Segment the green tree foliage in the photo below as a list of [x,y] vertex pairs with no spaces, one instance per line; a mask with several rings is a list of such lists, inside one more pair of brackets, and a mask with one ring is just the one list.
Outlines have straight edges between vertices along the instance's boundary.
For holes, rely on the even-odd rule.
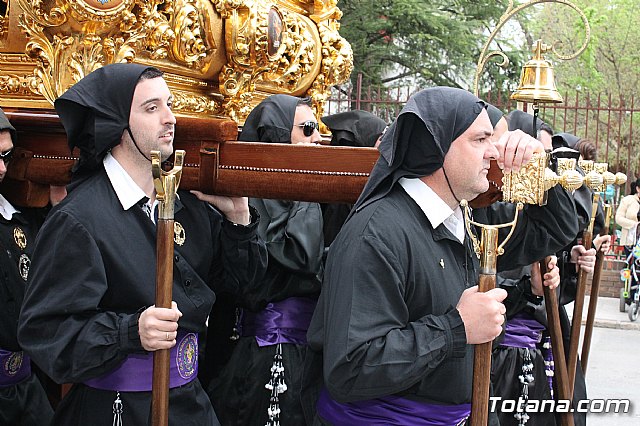
[[[470,89],[479,54],[491,28],[506,8],[507,1],[497,0],[340,0],[338,5],[344,13],[341,23],[340,34],[351,43],[354,54],[354,76],[362,73],[365,86],[397,82],[412,79],[419,85],[444,85]],[[491,85],[501,86],[507,79],[513,79],[513,71],[509,74],[488,69],[483,81],[489,80]]]
[[[574,0],[573,3],[586,13],[591,27],[591,40],[586,50],[574,61],[555,61],[558,87],[562,90],[571,90],[580,89],[588,92],[618,95],[636,93],[640,79],[640,50],[637,45],[640,38],[640,27],[638,19],[640,12],[640,3],[636,0]],[[551,5],[542,10],[532,26],[539,33],[543,35],[546,42],[560,41],[559,49],[565,53],[572,53],[582,45],[585,32],[583,23],[574,10],[562,5]]]

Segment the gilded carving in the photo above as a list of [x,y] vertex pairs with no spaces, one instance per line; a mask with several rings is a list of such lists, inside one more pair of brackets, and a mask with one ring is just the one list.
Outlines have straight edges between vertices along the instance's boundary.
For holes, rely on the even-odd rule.
[[32,75],[24,76],[20,76],[11,74],[9,75],[0,75],[0,94],[30,96],[38,92],[38,81],[36,77]]
[[175,6],[177,12],[173,19],[174,25],[175,39],[172,45],[173,56],[178,62],[186,64],[190,68],[202,68],[207,66],[206,61],[207,56],[216,48],[215,43],[211,40],[208,44],[203,36],[207,33],[202,21],[202,17],[198,11],[198,2],[195,0],[177,0]]
[[534,204],[543,205],[545,201],[545,171],[547,168],[547,159],[545,153],[541,154],[534,154],[529,162],[516,173],[505,173],[503,177],[503,199],[508,202],[521,202],[527,204]]
[[311,88],[308,93],[312,99],[316,113],[319,115],[323,115],[324,106],[330,95],[330,88],[335,85],[346,82],[353,69],[353,54],[350,44],[337,33],[337,28],[333,28],[329,25],[325,24],[319,24],[319,29],[322,42],[322,67],[320,72],[314,81]]
[[173,109],[178,112],[188,114],[203,114],[217,116],[222,115],[223,111],[220,104],[214,100],[202,95],[198,95],[174,89],[172,90],[173,100]]
[[[253,107],[268,94],[281,93],[312,97],[316,112],[320,113],[331,86],[346,81],[352,68],[352,54],[349,44],[338,35],[340,12],[334,0],[125,0],[0,0],[12,6],[0,19],[0,41],[10,30],[23,33],[25,41],[18,44],[20,52],[6,52],[24,57],[25,61],[19,66],[11,64],[0,69],[0,99],[37,99],[38,108],[47,100],[50,104],[70,86],[98,67],[115,62],[137,62],[157,66],[174,76],[186,77],[185,81],[171,80],[169,84],[176,97],[176,111],[188,114],[208,114],[229,116],[242,123]],[[9,14],[14,28],[8,30]]]

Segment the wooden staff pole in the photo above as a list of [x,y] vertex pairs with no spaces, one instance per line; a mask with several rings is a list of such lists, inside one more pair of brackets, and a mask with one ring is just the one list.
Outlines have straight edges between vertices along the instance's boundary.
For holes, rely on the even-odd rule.
[[[152,150],[152,164],[156,196],[159,202],[158,207],[156,254],[156,291],[155,306],[161,308],[171,308],[172,302],[174,237],[174,206],[177,188],[179,183],[184,151],[176,152],[176,160],[177,166],[172,171],[165,173],[160,169],[160,153]],[[169,410],[170,360],[171,349],[162,349],[154,352],[153,361],[151,416],[151,426],[168,426]]]
[[[596,261],[593,274],[588,311],[584,334],[581,356],[581,362],[584,374],[586,375],[589,354],[595,317],[596,313],[602,269],[603,269],[604,259],[604,252],[598,250],[596,257]],[[605,215],[604,229],[607,233],[609,226],[611,211],[611,205],[604,205]]]
[[[475,345],[474,352],[473,378],[472,395],[471,416],[470,420],[471,426],[486,426],[488,422],[491,361],[492,341],[481,344]],[[478,292],[486,292],[495,288],[496,284],[497,253],[498,243],[498,229],[490,226],[482,227],[481,242],[482,252],[480,262],[480,270],[478,288]]]
[[[556,394],[559,399],[568,400],[572,400],[568,378],[563,339],[560,323],[559,312],[559,305],[556,290],[543,285],[545,306],[547,317],[547,325],[551,339],[552,350],[554,361],[554,371]],[[574,422],[572,413],[563,413],[561,417],[561,426],[573,426]],[[544,280],[544,276],[548,271],[547,265],[550,259],[548,257],[540,262],[540,267],[541,279]]]
[[[574,304],[569,345],[568,364],[567,363],[569,386],[570,394],[573,396],[578,357],[578,349],[580,337],[580,333],[586,286],[587,273],[580,268],[578,273],[576,294]],[[583,234],[582,244],[588,250],[592,245],[594,221],[597,210],[599,198],[599,193],[595,192],[593,197],[592,212],[589,225]]]

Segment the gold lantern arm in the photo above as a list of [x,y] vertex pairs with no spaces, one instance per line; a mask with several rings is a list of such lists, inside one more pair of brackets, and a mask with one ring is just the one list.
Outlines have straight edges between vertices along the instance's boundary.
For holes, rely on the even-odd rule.
[[501,56],[503,61],[496,65],[504,68],[510,63],[507,57],[502,51],[489,51],[489,47],[499,32],[509,19],[511,19],[514,15],[527,8],[540,3],[557,3],[567,5],[576,11],[579,15],[585,26],[585,39],[581,47],[574,53],[567,55],[562,55],[556,50],[556,46],[561,42],[555,40],[550,46],[551,51],[561,60],[569,60],[575,58],[585,50],[590,40],[591,34],[590,26],[586,15],[574,4],[569,1],[563,0],[532,0],[514,7],[514,0],[509,0],[509,4],[503,15],[500,18],[495,28],[491,33],[484,44],[479,57],[474,78],[473,92],[477,97],[479,93],[479,83],[480,77],[489,59],[495,56]]

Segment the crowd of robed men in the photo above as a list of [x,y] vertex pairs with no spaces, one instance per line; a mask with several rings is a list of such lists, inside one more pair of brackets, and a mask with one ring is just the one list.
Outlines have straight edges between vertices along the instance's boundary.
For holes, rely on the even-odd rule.
[[[474,345],[494,341],[493,392],[507,399],[553,399],[553,363],[548,361],[542,289],[560,287],[562,304],[571,299],[578,269],[593,270],[596,249],[576,242],[591,216],[591,195],[587,187],[573,192],[557,187],[549,189],[547,206],[528,206],[517,214],[513,204],[499,202],[473,211],[474,221],[505,224],[518,214],[518,225],[498,260],[500,288],[478,293],[478,262],[459,203],[486,192],[491,159],[505,172],[516,171],[535,154],[559,146],[574,148],[580,141],[565,134],[556,135],[546,126],[514,112],[506,120],[500,111],[464,90],[442,87],[425,89],[412,96],[392,125],[359,110],[322,118],[333,134],[332,145],[377,146],[380,155],[355,206],[218,196],[179,189],[174,213],[183,237],[174,247],[172,308],[154,307],[157,206],[149,152],[159,150],[163,160],[172,156],[176,119],[171,109],[173,98],[160,70],[136,64],[112,64],[92,72],[58,98],[54,105],[66,132],[70,149],[80,152],[66,196],[44,212],[15,206],[0,196],[0,232],[4,246],[0,354],[0,423],[11,425],[144,425],[150,420],[153,351],[170,349],[169,425],[457,425],[469,420]],[[260,103],[246,119],[239,140],[311,145],[320,141],[319,127],[308,99],[274,94]],[[489,424],[548,425],[556,423],[555,413],[496,412],[489,414]],[[4,176],[18,134],[2,113],[0,119],[0,177]],[[51,382],[73,385],[59,402],[51,393]],[[584,379],[576,379],[576,399],[585,399]],[[551,254],[547,274],[541,275],[538,262]],[[584,415],[575,414],[575,424],[585,424]],[[595,238],[597,247],[608,238]]]

